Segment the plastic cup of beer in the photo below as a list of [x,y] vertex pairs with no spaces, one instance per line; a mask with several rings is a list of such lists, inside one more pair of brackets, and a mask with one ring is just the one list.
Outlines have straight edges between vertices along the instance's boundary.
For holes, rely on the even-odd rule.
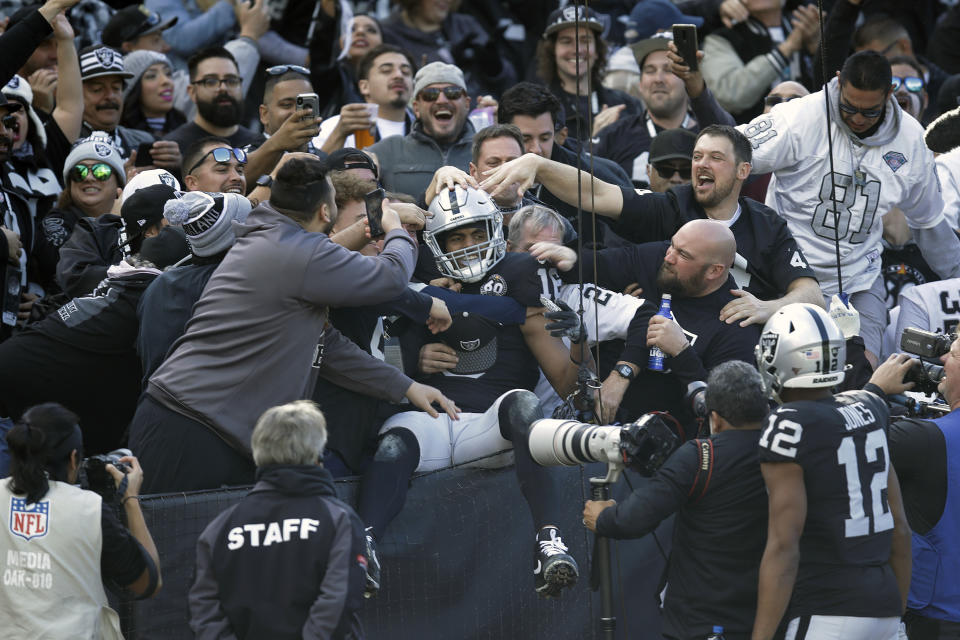
[[374,144],[375,138],[376,121],[380,105],[376,104],[366,103],[366,107],[368,112],[369,118],[372,124],[370,129],[359,130],[354,132],[356,148],[361,149],[368,147]]

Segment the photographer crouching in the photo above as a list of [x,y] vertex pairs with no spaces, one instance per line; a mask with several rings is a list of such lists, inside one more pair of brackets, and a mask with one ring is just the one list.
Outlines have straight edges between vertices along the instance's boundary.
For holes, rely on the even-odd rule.
[[714,368],[709,376],[705,399],[712,433],[710,439],[688,441],[678,448],[657,472],[622,503],[587,501],[583,513],[584,523],[589,529],[609,538],[639,538],[652,531],[671,514],[678,513],[667,571],[667,585],[662,621],[663,637],[673,640],[702,639],[712,636],[714,626],[722,626],[726,640],[746,639],[750,637],[757,596],[758,568],[763,550],[767,515],[767,500],[758,460],[758,443],[761,425],[768,412],[767,394],[757,368],[742,361],[729,361]]
[[950,412],[938,418],[930,420],[912,418],[895,421],[889,429],[890,455],[900,481],[907,520],[912,531],[912,569],[905,621],[909,640],[931,640],[960,637],[960,548],[956,543],[956,533],[960,527],[960,339],[953,339],[945,353],[949,338],[934,335],[942,340],[935,354],[943,364],[943,376],[937,388],[949,406]]
[[0,481],[0,555],[3,559],[3,587],[0,591],[0,627],[7,638],[122,638],[118,616],[108,605],[103,583],[120,585],[139,597],[150,597],[160,589],[158,554],[143,517],[137,498],[143,475],[137,459],[129,455],[115,460],[116,464],[129,470],[125,474],[114,465],[93,458],[86,469],[111,475],[117,488],[123,486],[121,502],[130,528],[122,526],[112,504],[98,494],[74,486],[80,475],[83,445],[77,416],[58,404],[48,403],[29,408],[6,436],[11,456],[11,476]]

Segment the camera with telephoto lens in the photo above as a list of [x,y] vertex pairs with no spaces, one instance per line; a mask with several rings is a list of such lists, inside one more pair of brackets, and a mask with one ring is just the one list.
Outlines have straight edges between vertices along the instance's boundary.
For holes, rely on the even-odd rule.
[[679,445],[677,436],[660,413],[647,413],[629,426],[598,426],[573,420],[543,419],[535,421],[531,427],[528,438],[529,449],[533,459],[542,466],[566,465],[570,466],[596,462],[609,463],[608,480],[614,480],[625,467],[648,477],[653,475]]
[[108,501],[114,500],[120,493],[113,477],[106,468],[107,464],[111,464],[126,475],[131,469],[130,465],[119,460],[123,457],[132,456],[132,452],[128,449],[121,448],[108,453],[88,457],[83,460],[80,471],[80,482],[82,487],[95,492]]

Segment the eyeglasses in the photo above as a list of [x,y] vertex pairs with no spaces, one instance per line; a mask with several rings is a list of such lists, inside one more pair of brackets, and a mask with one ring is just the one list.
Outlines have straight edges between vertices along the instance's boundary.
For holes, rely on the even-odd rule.
[[894,92],[898,91],[903,85],[908,92],[917,93],[921,92],[924,87],[924,82],[923,78],[914,76],[902,77],[893,76],[892,79],[891,87]]
[[859,109],[844,102],[841,93],[838,103],[839,110],[849,115],[861,114],[866,118],[877,118],[881,116],[883,112],[883,107],[872,109]]
[[16,116],[9,114],[0,118],[0,123],[4,128],[9,129],[16,132],[19,128],[19,123]]
[[678,167],[678,166],[663,164],[654,164],[653,166],[660,178],[666,180],[671,178],[675,173],[679,173],[681,179],[688,180],[691,178],[691,166]]
[[186,173],[190,174],[205,161],[207,157],[212,155],[215,163],[226,163],[230,161],[232,155],[240,165],[246,164],[247,160],[247,156],[246,152],[238,148],[233,148],[219,147],[211,150],[204,154]]
[[772,107],[776,105],[784,102],[788,102],[795,99],[802,97],[803,96],[789,96],[769,95],[764,98],[764,104],[768,107]]
[[196,85],[200,85],[209,90],[213,90],[218,89],[221,84],[225,85],[229,89],[235,89],[241,86],[242,80],[239,76],[226,76],[222,78],[215,76],[207,76],[191,83]]
[[418,97],[425,102],[435,102],[439,97],[441,90],[447,99],[452,101],[460,99],[466,93],[463,88],[454,86],[450,86],[442,88],[430,87],[421,90]]
[[288,72],[293,72],[308,76],[310,75],[310,70],[303,66],[290,64],[274,65],[266,69],[266,73],[271,76],[277,76],[282,75]]
[[72,167],[69,173],[69,178],[75,182],[82,182],[92,173],[94,178],[101,182],[107,181],[113,174],[113,169],[110,165],[103,163],[97,163],[90,166],[79,164]]

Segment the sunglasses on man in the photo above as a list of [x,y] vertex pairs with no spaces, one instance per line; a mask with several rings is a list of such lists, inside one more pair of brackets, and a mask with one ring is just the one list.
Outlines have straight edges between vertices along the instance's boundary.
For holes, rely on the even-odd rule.
[[226,163],[230,161],[232,155],[240,165],[244,165],[247,161],[247,156],[246,152],[238,148],[233,148],[219,147],[211,150],[204,154],[186,173],[190,174],[206,160],[206,158],[212,155],[215,163]]
[[83,182],[92,173],[93,177],[98,181],[103,182],[107,181],[113,174],[113,169],[110,165],[103,163],[97,163],[90,166],[79,164],[71,168],[68,175],[73,182]]
[[282,75],[288,72],[294,72],[303,75],[310,76],[310,70],[303,66],[291,64],[282,64],[273,66],[266,69],[266,73],[271,76],[277,76]]
[[862,115],[866,118],[879,118],[883,113],[883,107],[881,106],[875,109],[861,109],[845,103],[841,92],[838,102],[838,107],[840,111],[849,115],[855,115],[858,113]]
[[466,92],[463,88],[454,86],[449,86],[443,88],[429,87],[420,91],[419,98],[426,102],[435,102],[439,97],[441,90],[447,99],[452,101],[457,100],[464,96]]
[[689,180],[691,177],[691,166],[687,165],[682,167],[668,164],[653,164],[654,169],[662,179],[666,180],[671,179],[675,172],[679,174],[682,180]]

